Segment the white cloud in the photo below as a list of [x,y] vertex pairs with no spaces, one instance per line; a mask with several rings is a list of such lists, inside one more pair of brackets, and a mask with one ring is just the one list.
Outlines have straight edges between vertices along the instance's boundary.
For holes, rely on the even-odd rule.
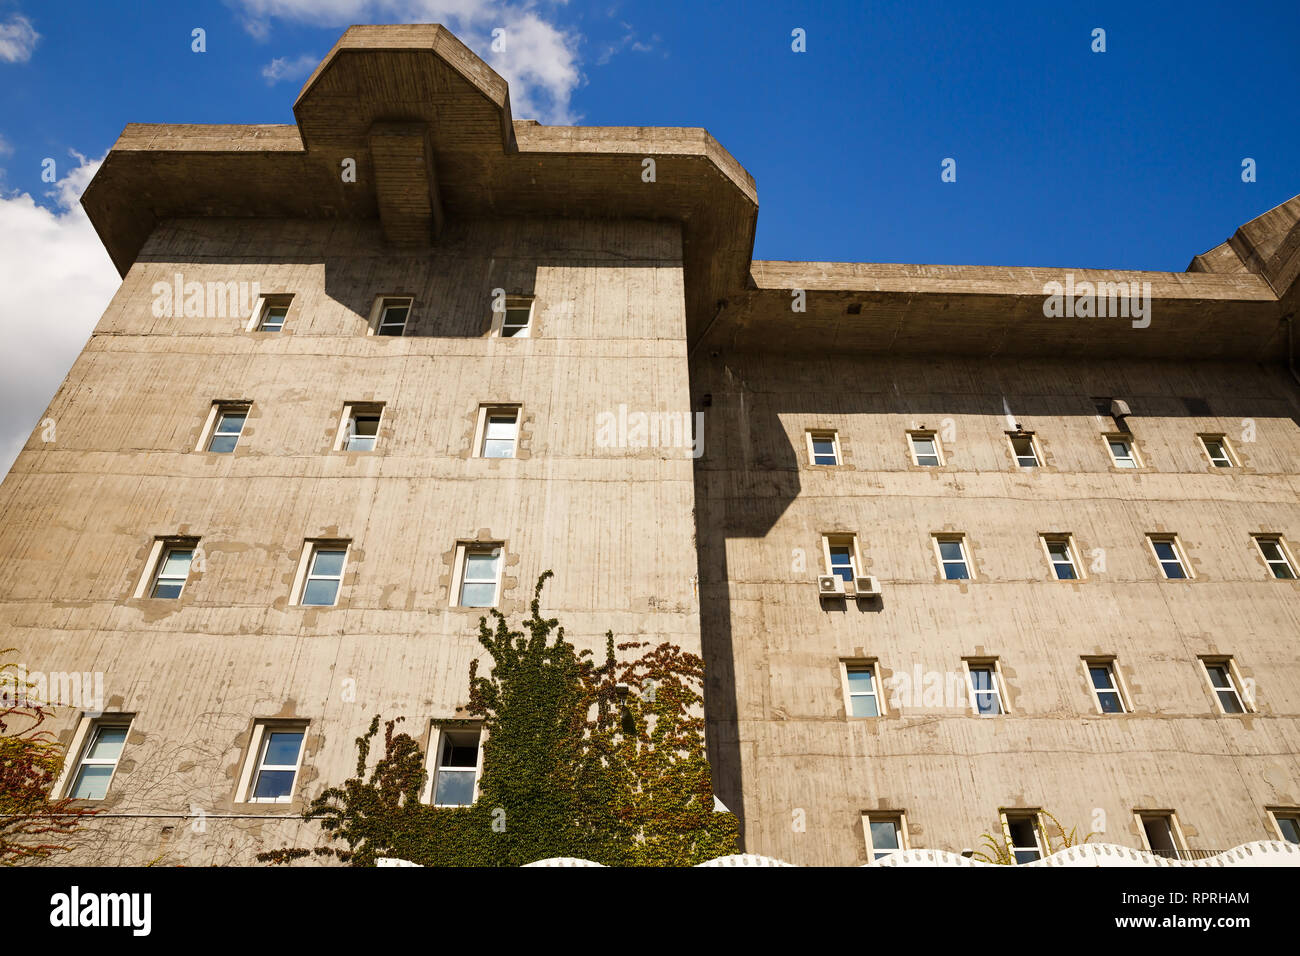
[[[268,38],[274,19],[322,26],[343,27],[355,23],[437,22],[446,25],[508,81],[514,118],[534,118],[548,123],[571,124],[577,120],[571,108],[572,95],[582,81],[576,49],[582,38],[539,16],[532,0],[510,3],[499,0],[227,0],[241,12],[245,28],[257,39]],[[493,51],[493,29],[504,29],[504,49]]]
[[8,21],[0,24],[0,60],[12,63],[29,61],[40,36],[34,29],[30,20],[21,14],[13,14]]
[[617,41],[605,44],[597,59],[597,65],[603,66],[609,63],[617,54],[629,49],[635,52],[645,53],[652,52],[654,48],[654,43],[661,39],[656,33],[648,43],[638,40],[636,32],[630,24],[622,21],[622,26],[626,32]]
[[286,57],[276,57],[262,69],[262,75],[271,85],[284,80],[298,80],[308,76],[320,61],[321,57],[310,54],[304,54],[292,60]]
[[27,192],[0,196],[0,339],[5,343],[0,355],[0,428],[0,475],[6,473],[79,353],[118,286],[120,278],[77,199],[101,163],[73,153],[80,164],[55,183],[48,195],[57,209],[44,208]]

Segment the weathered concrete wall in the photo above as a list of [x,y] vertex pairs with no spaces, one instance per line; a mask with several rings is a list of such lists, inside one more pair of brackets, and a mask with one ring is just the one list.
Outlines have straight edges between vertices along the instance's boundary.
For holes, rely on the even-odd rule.
[[[603,633],[700,650],[692,534],[693,467],[683,449],[609,448],[597,444],[597,413],[689,408],[679,227],[646,223],[501,221],[450,223],[436,248],[396,254],[382,244],[377,225],[211,220],[168,223],[153,234],[46,414],[57,426],[51,442],[37,428],[0,490],[0,629],[30,672],[102,671],[109,711],[135,713],[131,735],[104,808],[109,812],[294,815],[309,796],[353,772],[356,738],[374,714],[405,715],[409,732],[425,738],[430,718],[452,716],[466,700],[468,664],[479,653],[476,610],[448,607],[452,552],[458,538],[506,541],[504,611],[521,614],[542,571],[554,570],[543,605],[579,647],[604,648]],[[97,835],[76,862],[248,862],[257,850],[300,842],[316,831],[297,822],[207,820],[207,833],[193,833],[187,820],[98,821]],[[262,292],[294,294],[284,333],[247,333],[236,319],[155,317],[153,285],[180,272],[186,281],[259,281]],[[291,806],[234,804],[233,797],[254,717],[296,717],[311,721],[297,799]],[[353,540],[338,608],[287,606],[304,538],[327,536]],[[132,598],[155,535],[200,535],[206,563],[176,602]],[[522,454],[511,461],[470,457],[478,405],[485,402],[523,403]],[[252,399],[253,409],[235,454],[194,452],[211,403],[219,399]],[[344,401],[386,402],[379,447],[372,453],[331,452]],[[533,336],[506,340],[487,337],[493,288],[537,296]],[[405,338],[366,336],[367,317],[378,294],[414,294],[413,328]],[[60,707],[55,731],[69,741],[78,713]],[[355,701],[345,700],[345,681],[355,681]]]
[[[745,850],[808,866],[867,862],[860,814],[870,810],[906,811],[912,847],[961,851],[997,827],[999,808],[1040,807],[1104,841],[1141,847],[1133,809],[1175,809],[1191,848],[1217,850],[1276,836],[1264,807],[1300,805],[1300,584],[1272,579],[1249,535],[1272,531],[1300,541],[1300,402],[1286,370],[1242,364],[873,358],[803,360],[751,351],[699,358],[692,370],[693,400],[706,408],[706,452],[696,465],[702,623],[709,674],[710,751],[719,795],[745,821]],[[975,717],[957,701],[912,699],[878,719],[846,719],[839,660],[876,657],[883,677],[962,677],[962,657],[999,657],[1012,713],[998,717]],[[884,587],[880,603],[822,603],[814,576],[823,572],[820,537],[827,532],[856,532],[866,568]],[[1258,713],[1233,718],[1219,714],[1196,655],[1231,654],[1256,688]],[[1096,414],[1090,396],[1122,396],[1133,408],[1130,424],[1147,468],[1126,472],[1113,468],[1100,435],[1116,427]],[[1081,656],[1116,654],[1136,713],[1105,717],[1096,711]],[[1088,562],[1104,550],[1105,566],[1077,582],[1054,581],[1038,535],[1069,531]],[[965,583],[941,580],[930,535],[963,531],[973,552],[975,579]],[[1144,536],[1160,531],[1179,533],[1196,573],[1190,582],[1163,581]],[[922,426],[949,432],[944,468],[912,465],[905,431]],[[803,434],[812,428],[838,429],[846,463],[836,468],[809,466]],[[1041,441],[1044,468],[1017,469],[1007,439],[1006,409]],[[1213,469],[1197,441],[1198,432],[1226,432],[1244,467]],[[1209,401],[1209,416],[1190,415],[1184,396]]]

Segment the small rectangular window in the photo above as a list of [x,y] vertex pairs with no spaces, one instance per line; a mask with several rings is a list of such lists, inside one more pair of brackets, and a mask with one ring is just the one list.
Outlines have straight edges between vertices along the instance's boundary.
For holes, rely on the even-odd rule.
[[501,316],[501,322],[499,330],[500,337],[524,338],[530,335],[534,301],[531,297],[506,297],[505,310]]
[[1296,571],[1286,547],[1281,538],[1277,536],[1256,536],[1255,540],[1261,554],[1274,578],[1284,580],[1296,580]]
[[254,739],[255,753],[248,790],[247,802],[262,803],[291,803],[301,759],[306,727],[259,723],[255,728]]
[[1043,857],[1044,845],[1041,823],[1037,811],[1006,811],[1003,816],[1008,840],[1008,846],[1015,863],[1019,865],[1036,861]]
[[1300,844],[1300,810],[1294,809],[1276,809],[1269,811],[1278,832],[1283,840],[1292,844]]
[[67,791],[67,798],[87,800],[101,800],[105,797],[115,771],[129,731],[129,720],[105,717],[92,722],[73,777]]
[[1046,548],[1054,577],[1058,580],[1077,580],[1080,576],[1071,541],[1068,535],[1045,536],[1043,540]]
[[1116,676],[1114,662],[1107,660],[1085,660],[1090,680],[1099,708],[1103,714],[1127,714],[1127,706]]
[[839,446],[837,433],[833,431],[814,431],[808,433],[808,443],[810,459],[812,464],[834,466],[840,464]]
[[499,544],[461,545],[460,552],[460,579],[457,590],[458,597],[457,606],[481,608],[495,607],[498,602],[503,546]]
[[1220,435],[1201,435],[1200,439],[1204,449],[1212,464],[1218,468],[1231,468],[1235,466],[1226,438]]
[[406,297],[381,298],[376,308],[378,312],[374,326],[374,333],[383,336],[404,336],[413,304],[413,299]]
[[845,665],[846,692],[848,700],[848,716],[853,717],[879,717],[882,712],[879,687],[874,663],[850,663]]
[[346,563],[347,547],[346,542],[309,542],[304,576],[299,604],[303,606],[336,606]]
[[480,420],[480,435],[479,458],[515,458],[517,449],[520,411],[519,407],[491,407],[485,406],[481,409]]
[[971,576],[964,539],[959,536],[941,536],[934,538],[944,579],[949,580],[968,580]]
[[966,663],[971,694],[972,711],[981,716],[994,716],[1006,713],[998,679],[998,671],[995,662],[978,661]]
[[904,814],[884,811],[877,811],[862,815],[863,823],[869,861],[874,862],[899,851],[907,849],[907,840]]
[[1009,436],[1018,467],[1026,468],[1034,468],[1040,465],[1034,436],[1029,433],[1014,433]]
[[234,451],[248,415],[249,407],[245,405],[232,405],[218,404],[213,422],[212,432],[207,443],[206,451],[217,453],[230,453]]
[[372,451],[376,448],[384,407],[383,403],[348,403],[344,405],[339,434],[335,447],[338,451],[361,452]]
[[1219,659],[1202,659],[1204,670],[1221,709],[1226,714],[1241,714],[1247,712],[1243,696],[1233,670],[1231,658],[1221,658]]
[[440,730],[436,732],[437,760],[432,776],[432,801],[435,806],[468,806],[474,802],[479,766],[480,730]]
[[937,435],[930,432],[916,432],[908,434],[914,464],[927,467],[936,467],[942,464],[941,451]]
[[1111,435],[1106,438],[1107,445],[1115,467],[1125,469],[1135,469],[1140,466],[1131,439],[1124,436]]
[[823,548],[827,574],[838,576],[847,583],[853,583],[859,572],[860,563],[858,558],[856,538],[852,535],[823,535]]
[[274,295],[263,297],[258,300],[252,319],[248,326],[248,331],[273,332],[279,332],[283,330],[292,299],[292,295]]
[[164,545],[149,594],[150,598],[169,599],[176,599],[180,597],[187,582],[194,556],[194,546],[188,543]]
[[1150,536],[1149,541],[1163,574],[1166,579],[1175,580],[1187,579],[1189,576],[1182,552],[1176,536]]
[[1152,854],[1164,858],[1180,860],[1187,856],[1172,812],[1138,812],[1147,847]]

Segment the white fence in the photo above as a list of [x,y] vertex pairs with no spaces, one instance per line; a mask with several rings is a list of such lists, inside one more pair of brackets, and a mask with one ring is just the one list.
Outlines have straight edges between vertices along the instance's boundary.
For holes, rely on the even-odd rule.
[[[1022,865],[1032,867],[1204,867],[1277,866],[1300,867],[1300,846],[1280,841],[1259,841],[1242,845],[1214,856],[1195,860],[1173,860],[1132,848],[1111,844],[1087,844],[1058,851],[1045,859]],[[870,867],[986,867],[995,865],[942,850],[913,849],[892,854],[865,866]],[[715,859],[699,865],[703,867],[785,867],[794,865],[777,859],[751,854],[739,854]],[[526,865],[530,867],[600,867],[599,863],[573,858],[550,858]],[[411,862],[390,858],[379,858],[378,866],[419,866]]]

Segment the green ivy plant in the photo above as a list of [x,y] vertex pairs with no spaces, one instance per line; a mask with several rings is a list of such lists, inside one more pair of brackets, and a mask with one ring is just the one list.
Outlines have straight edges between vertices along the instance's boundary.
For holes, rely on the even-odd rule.
[[[1067,832],[1058,819],[1049,812],[1043,810],[1038,813],[1052,823],[1050,827],[1043,827],[1043,834],[1046,847],[1045,858],[1061,850],[1087,843],[1097,833],[1090,832],[1080,839],[1077,826],[1072,828]],[[1008,842],[1009,838],[999,825],[1000,839],[987,832],[981,835],[981,840],[985,850],[973,852],[972,857],[987,863],[998,865],[1015,865],[1016,863]],[[1055,844],[1053,844],[1052,827],[1054,827],[1057,835]]]
[[577,652],[557,620],[540,617],[540,599],[549,571],[539,578],[523,630],[512,630],[503,614],[493,610],[494,627],[481,617],[478,636],[491,662],[488,674],[480,674],[477,660],[470,665],[467,713],[484,727],[483,764],[476,802],[467,807],[434,807],[419,801],[426,782],[425,757],[416,739],[396,729],[401,717],[384,722],[384,751],[370,767],[371,751],[381,723],[378,714],[358,741],[357,773],[341,785],[327,788],[304,810],[304,819],[317,820],[330,842],[314,850],[286,848],[259,854],[258,860],[280,864],[314,854],[358,866],[374,865],[377,856],[395,857],[428,866],[513,866],[564,855],[610,865],[689,866],[738,851],[738,828],[733,814],[714,811],[710,768],[704,755],[702,705],[703,660],[666,642],[623,662],[616,655],[649,647],[641,643],[616,644],[607,632],[605,660],[597,665],[590,651]]

